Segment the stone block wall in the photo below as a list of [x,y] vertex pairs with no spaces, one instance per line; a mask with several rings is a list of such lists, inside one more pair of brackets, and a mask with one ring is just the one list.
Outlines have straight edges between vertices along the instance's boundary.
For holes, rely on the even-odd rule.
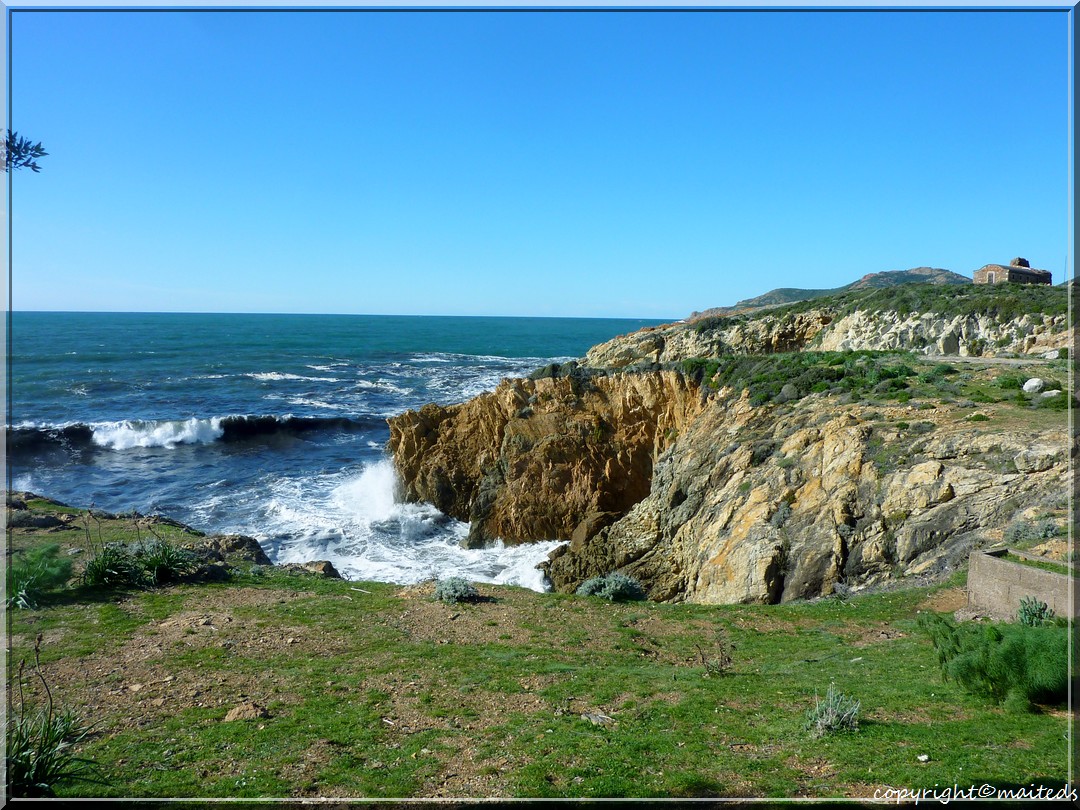
[[1075,618],[1078,614],[1075,601],[1071,599],[1070,584],[1073,577],[1003,559],[1007,552],[1027,557],[1023,552],[1012,549],[1000,549],[992,551],[973,551],[970,556],[967,589],[968,607],[1002,619],[1015,619],[1022,597],[1031,596],[1047,604],[1057,616]]

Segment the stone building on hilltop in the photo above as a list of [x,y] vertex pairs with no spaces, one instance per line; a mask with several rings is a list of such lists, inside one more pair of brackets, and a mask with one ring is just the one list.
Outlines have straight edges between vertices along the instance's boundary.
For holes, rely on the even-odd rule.
[[974,272],[973,281],[977,284],[998,284],[1007,282],[1037,284],[1052,284],[1052,274],[1048,271],[1031,268],[1028,260],[1018,257],[1012,260],[1008,266],[997,264],[988,264]]

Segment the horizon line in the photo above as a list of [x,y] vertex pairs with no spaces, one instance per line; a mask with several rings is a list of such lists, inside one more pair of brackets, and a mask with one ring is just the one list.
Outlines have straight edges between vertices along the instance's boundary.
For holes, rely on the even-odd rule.
[[493,318],[603,320],[629,320],[652,321],[661,323],[685,320],[687,316],[671,318],[662,318],[637,315],[535,315],[513,314],[456,314],[434,313],[369,313],[347,312],[279,312],[269,311],[247,312],[216,311],[166,310],[92,310],[6,309],[7,314],[20,314],[155,315],[212,315],[235,316],[296,316],[319,317],[374,317],[397,318]]

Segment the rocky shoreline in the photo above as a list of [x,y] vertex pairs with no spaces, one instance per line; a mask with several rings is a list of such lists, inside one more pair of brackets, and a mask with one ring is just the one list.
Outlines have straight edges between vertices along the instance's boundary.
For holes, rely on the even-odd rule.
[[706,328],[691,322],[648,328],[593,348],[579,365],[541,369],[529,379],[504,380],[495,391],[447,408],[433,404],[390,418],[390,451],[407,500],[426,501],[470,525],[469,546],[557,539],[568,541],[543,566],[556,591],[569,592],[590,577],[617,570],[639,579],[652,600],[712,603],[772,603],[823,596],[913,576],[941,578],[965,563],[969,551],[999,540],[1011,521],[1053,512],[1068,489],[1067,413],[1038,411],[1038,402],[984,394],[1006,367],[983,362],[964,372],[945,367],[984,399],[979,410],[950,383],[927,399],[892,401],[884,370],[871,398],[859,400],[833,382],[762,398],[742,386],[713,388],[703,376],[701,359],[813,351],[843,353],[915,349],[906,373],[928,379],[934,362],[973,355],[975,346],[1043,353],[1068,345],[1067,316],[1025,316],[1000,323],[984,316],[893,316],[817,309],[732,324],[721,318]]
[[[179,531],[184,539],[177,545],[192,554],[198,565],[186,579],[197,582],[218,582],[230,579],[237,564],[249,568],[273,568],[299,574],[309,574],[340,579],[340,575],[329,561],[321,560],[277,565],[271,561],[255,538],[236,534],[207,534],[163,515],[145,515],[135,512],[116,514],[94,509],[74,507],[32,492],[14,491],[6,495],[6,525],[8,529],[45,530],[55,535],[58,543],[68,556],[80,557],[88,551],[95,533],[100,534],[102,524],[118,523],[138,525],[146,531],[148,540],[153,536],[155,527],[166,526]],[[47,509],[33,508],[30,504],[47,505]]]

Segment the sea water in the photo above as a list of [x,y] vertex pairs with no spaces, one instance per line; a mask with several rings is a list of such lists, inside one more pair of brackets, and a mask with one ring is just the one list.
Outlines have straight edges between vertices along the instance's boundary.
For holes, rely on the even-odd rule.
[[469,527],[424,503],[403,503],[386,444],[390,435],[386,418],[430,402],[451,405],[492,389],[505,377],[524,376],[543,364],[582,357],[590,346],[657,321],[621,319],[12,312],[9,316],[8,488],[41,494],[75,506],[166,515],[206,532],[247,534],[256,538],[275,563],[329,559],[346,578],[405,583],[450,576],[543,589],[546,583],[536,567],[564,537],[529,544],[469,550],[459,546]]

